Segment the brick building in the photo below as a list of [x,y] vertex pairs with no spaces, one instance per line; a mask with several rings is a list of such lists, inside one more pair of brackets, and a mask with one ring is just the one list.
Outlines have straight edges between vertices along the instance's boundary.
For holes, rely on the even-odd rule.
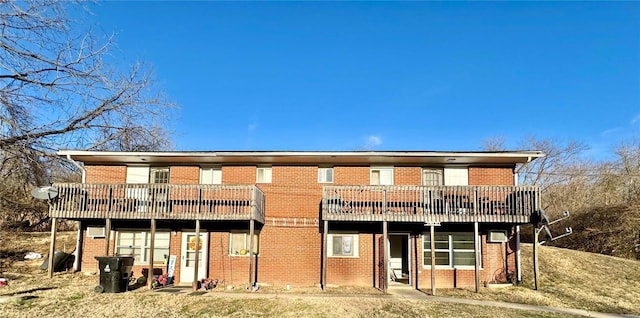
[[216,278],[235,285],[253,283],[275,285],[349,285],[372,286],[383,289],[396,285],[409,285],[422,289],[433,287],[468,287],[480,283],[512,279],[519,271],[519,225],[527,223],[539,209],[538,188],[517,185],[517,167],[544,155],[535,151],[507,152],[410,152],[388,151],[326,152],[106,152],[64,150],[59,152],[83,170],[83,183],[54,185],[60,194],[49,211],[52,217],[79,221],[77,270],[98,272],[96,255],[135,255],[134,276],[153,265],[155,272],[172,272],[176,283],[189,284],[201,278]]

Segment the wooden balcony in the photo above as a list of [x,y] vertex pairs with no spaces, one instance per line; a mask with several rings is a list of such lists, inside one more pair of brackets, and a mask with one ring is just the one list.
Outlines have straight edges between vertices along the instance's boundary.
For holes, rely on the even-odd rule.
[[539,210],[539,188],[529,186],[325,186],[323,190],[322,209],[322,219],[330,221],[377,221],[437,223],[444,222],[470,222],[529,223],[532,214]]
[[59,190],[59,197],[52,202],[49,213],[51,217],[80,220],[85,219],[139,219],[206,220],[255,220],[264,224],[264,193],[254,185],[205,185],[201,184],[191,185],[161,184],[97,184],[61,183],[53,185]]

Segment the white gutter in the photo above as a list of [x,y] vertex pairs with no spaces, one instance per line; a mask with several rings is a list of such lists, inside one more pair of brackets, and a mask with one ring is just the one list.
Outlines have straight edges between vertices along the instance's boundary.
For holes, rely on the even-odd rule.
[[84,184],[86,181],[86,172],[84,168],[79,164],[71,158],[71,154],[66,154],[66,158],[81,171],[82,175],[82,183]]
[[[75,272],[79,271],[80,267],[80,262],[82,243],[82,238],[83,234],[82,227],[82,222],[77,220],[78,233],[77,231],[76,246],[74,256],[75,256],[73,266]],[[70,154],[66,154],[66,158],[81,171],[82,175],[82,183],[84,184],[86,181],[86,171],[82,166],[72,159]]]

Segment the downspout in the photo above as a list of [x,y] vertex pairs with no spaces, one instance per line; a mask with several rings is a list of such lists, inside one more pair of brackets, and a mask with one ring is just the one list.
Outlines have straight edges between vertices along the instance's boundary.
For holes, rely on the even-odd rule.
[[[82,222],[77,220],[77,227],[78,229],[76,241],[76,246],[74,254],[75,254],[74,262],[73,266],[74,272],[80,271],[80,258],[82,254],[81,252],[83,236],[82,229]],[[80,170],[82,175],[82,184],[84,184],[86,180],[86,172],[84,168],[79,164],[71,158],[71,157],[68,153],[66,157],[69,162],[70,162]]]
[[[515,229],[516,243],[516,259],[517,281],[518,283],[522,281],[521,260],[521,245],[520,230],[520,226],[516,225]],[[532,161],[532,157],[528,157],[526,162],[514,172],[514,185],[517,186],[519,185],[519,174],[522,169],[528,164]]]

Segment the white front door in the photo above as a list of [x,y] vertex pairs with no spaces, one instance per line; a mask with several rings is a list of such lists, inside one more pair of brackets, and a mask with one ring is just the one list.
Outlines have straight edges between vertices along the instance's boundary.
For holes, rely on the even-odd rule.
[[195,232],[182,232],[182,238],[180,276],[180,283],[190,283],[194,281],[195,265],[195,259],[196,251],[199,250],[199,259],[198,272],[197,279],[207,278],[207,267],[208,249],[207,245],[208,239],[208,233],[200,233],[200,245],[197,250],[195,244],[196,240],[196,236]]
[[410,258],[409,235],[405,234],[390,234],[388,238],[389,249],[388,250],[388,277],[389,281],[402,282],[406,284],[410,284]]

